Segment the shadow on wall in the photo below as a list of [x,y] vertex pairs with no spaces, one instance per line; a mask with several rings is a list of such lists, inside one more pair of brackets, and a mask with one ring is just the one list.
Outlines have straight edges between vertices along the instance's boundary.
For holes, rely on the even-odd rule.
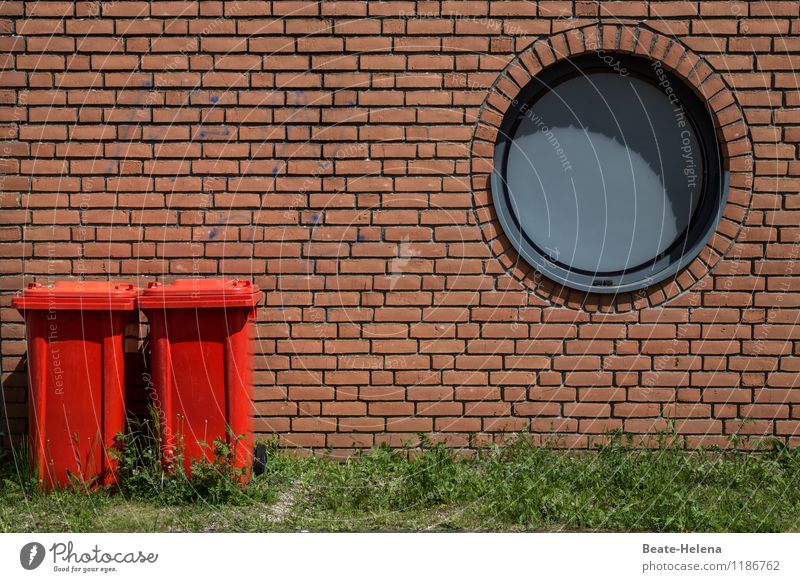
[[23,435],[27,430],[27,354],[17,364],[14,370],[9,371],[3,370],[3,375],[8,374],[2,382],[2,396],[0,400],[0,437],[0,451],[19,446]]

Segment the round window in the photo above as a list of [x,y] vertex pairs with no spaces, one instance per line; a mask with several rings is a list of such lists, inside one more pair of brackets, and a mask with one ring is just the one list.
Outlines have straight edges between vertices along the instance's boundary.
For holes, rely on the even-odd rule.
[[726,198],[727,178],[712,119],[702,101],[682,81],[656,63],[632,56],[597,53],[562,61],[542,72],[524,88],[502,121],[495,154],[492,188],[495,207],[506,235],[522,257],[543,274],[565,285],[582,290],[609,293],[639,289],[673,276],[699,253],[715,229]]

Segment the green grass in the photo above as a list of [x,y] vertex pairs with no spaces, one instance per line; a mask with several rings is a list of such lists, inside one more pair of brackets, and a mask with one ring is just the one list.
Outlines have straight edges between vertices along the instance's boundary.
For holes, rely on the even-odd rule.
[[252,480],[243,492],[235,483],[235,475],[210,463],[197,483],[181,477],[166,480],[155,457],[142,459],[149,447],[129,447],[123,459],[124,479],[120,491],[59,491],[46,496],[38,492],[32,480],[20,472],[9,453],[0,464],[0,532],[127,531],[479,531],[800,531],[800,451],[782,448],[763,453],[662,450],[630,450],[617,443],[594,452],[580,453],[537,448],[522,438],[509,446],[488,448],[468,459],[436,446],[395,450],[380,448],[346,461],[293,455],[271,449],[266,474]]

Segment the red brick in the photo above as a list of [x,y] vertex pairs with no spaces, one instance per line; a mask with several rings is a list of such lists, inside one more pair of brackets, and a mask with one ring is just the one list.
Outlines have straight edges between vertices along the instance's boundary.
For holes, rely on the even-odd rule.
[[[0,9],[15,34],[0,42],[8,57],[0,81],[0,131],[10,132],[3,148],[0,249],[6,296],[22,286],[22,274],[107,275],[231,274],[255,279],[269,292],[258,314],[256,430],[279,433],[282,446],[333,447],[340,456],[384,441],[396,446],[419,432],[438,431],[448,446],[474,446],[520,430],[538,437],[565,432],[563,446],[589,447],[607,431],[621,429],[640,435],[668,429],[667,419],[676,419],[689,444],[723,443],[744,416],[758,420],[742,431],[788,438],[797,431],[796,360],[799,276],[790,270],[797,254],[800,166],[796,162],[798,83],[793,76],[800,44],[792,36],[800,10],[793,2],[447,2],[431,7],[405,2],[108,3],[99,14],[94,5],[59,2],[9,3]],[[716,70],[700,89],[717,112],[733,183],[719,236],[675,282],[632,297],[587,297],[541,285],[500,237],[488,183],[497,125],[517,88],[559,54],[601,41],[608,52],[621,42],[627,50],[655,50],[657,57],[697,82]],[[19,315],[6,308],[2,327],[22,338]],[[24,390],[16,407],[9,408],[11,426],[24,427]],[[5,341],[1,352],[8,360],[24,354],[22,341]],[[397,18],[418,9],[461,18]]]

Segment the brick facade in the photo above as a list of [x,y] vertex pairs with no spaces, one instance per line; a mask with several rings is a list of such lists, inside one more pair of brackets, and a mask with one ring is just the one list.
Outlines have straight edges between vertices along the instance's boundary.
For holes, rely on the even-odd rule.
[[[800,276],[794,270],[800,247],[800,162],[796,160],[800,115],[800,2],[493,1],[389,2],[5,2],[0,5],[0,100],[2,361],[9,434],[25,431],[25,348],[22,322],[9,297],[33,277],[113,277],[143,285],[157,277],[230,275],[251,278],[268,291],[257,317],[255,427],[266,435],[276,432],[284,445],[336,449],[341,454],[380,443],[398,445],[423,433],[457,447],[472,447],[522,431],[552,446],[587,447],[619,429],[651,442],[658,430],[685,435],[687,446],[729,445],[733,434],[768,435],[790,440],[800,429],[800,391],[795,390],[800,362]],[[705,250],[677,278],[641,292],[612,298],[563,290],[532,272],[517,257],[497,226],[488,185],[496,127],[521,84],[554,60],[597,49],[637,53],[661,61],[709,101],[732,178],[723,220]]]

